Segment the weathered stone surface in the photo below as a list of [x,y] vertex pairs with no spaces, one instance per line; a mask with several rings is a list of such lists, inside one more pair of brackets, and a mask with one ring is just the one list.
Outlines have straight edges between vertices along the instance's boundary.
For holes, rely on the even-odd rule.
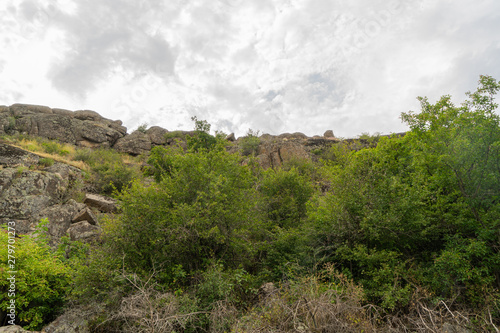
[[87,221],[83,221],[72,224],[67,230],[67,231],[72,241],[90,241],[97,240],[100,234],[101,229],[98,226],[92,225]]
[[115,212],[117,211],[116,200],[115,200],[111,198],[99,195],[93,194],[91,194],[87,193],[84,202],[87,206],[96,208],[102,212],[110,213]]
[[43,106],[23,104],[15,104],[0,113],[0,132],[19,133],[24,133],[73,144],[78,144],[82,142],[88,142],[99,146],[110,147],[120,138],[126,134],[126,127],[123,127],[121,121],[115,121],[104,118],[94,111],[87,110],[73,111],[61,109],[53,109]]
[[84,120],[99,121],[103,119],[103,118],[101,115],[94,111],[90,110],[77,110],[79,111],[74,111],[73,116],[75,118],[80,120]]
[[75,223],[83,221],[87,221],[91,224],[94,225],[98,225],[98,221],[94,214],[93,213],[90,208],[86,207],[85,208],[73,216],[72,221],[72,223]]
[[70,310],[60,316],[42,330],[42,333],[89,333],[88,324],[88,318],[80,312]]
[[48,231],[53,238],[58,239],[66,234],[66,232],[71,225],[74,216],[81,210],[85,209],[85,205],[77,202],[73,200],[69,200],[68,203],[62,204],[53,205],[49,207],[42,210],[38,215],[39,219],[43,218],[47,218],[49,220]]
[[151,149],[151,141],[148,135],[139,131],[135,131],[131,134],[123,137],[119,139],[113,147],[115,150],[133,155],[138,155],[149,152]]
[[24,166],[28,167],[39,162],[39,156],[35,154],[26,151],[22,149],[5,144],[0,143],[0,165],[4,167],[9,167]]
[[296,133],[284,133],[279,135],[278,138],[295,139],[307,139],[307,137],[305,134],[298,132],[294,132]]
[[[0,218],[0,225],[7,225],[11,226],[15,228],[17,234],[27,234],[32,232],[36,230],[36,224],[31,221],[32,220],[26,219],[22,220],[18,219],[4,218]],[[10,223],[12,224],[7,224]]]
[[53,114],[68,116],[73,117],[73,111],[68,110],[59,108],[53,108],[52,111]]
[[59,174],[63,179],[67,179],[69,177],[75,176],[75,175],[80,173],[81,172],[78,168],[62,163],[56,163],[52,165],[52,166],[44,168],[43,171],[50,172],[50,173]]
[[257,151],[257,158],[261,166],[266,169],[269,168],[275,168],[279,167],[284,163],[288,162],[294,159],[310,159],[310,155],[305,149],[303,145],[297,142],[274,138],[273,140],[268,139],[262,142]]
[[334,134],[332,130],[329,130],[325,131],[325,132],[323,136],[326,138],[333,138],[334,136]]
[[29,219],[45,208],[58,203],[66,190],[69,182],[58,174],[42,171],[35,171],[20,167],[21,168],[6,168],[0,171],[0,218]]
[[236,138],[234,133],[229,134],[225,139],[228,141],[231,141],[232,142],[236,141]]
[[165,137],[168,132],[168,130],[158,126],[151,126],[146,132],[150,140],[151,144],[156,145],[165,145],[167,141],[166,137]]
[[7,325],[9,326],[0,327],[0,333],[37,333],[34,331],[30,331],[24,330],[21,326],[15,325]]
[[46,106],[16,103],[16,104],[11,105],[9,108],[11,112],[15,115],[18,115],[26,112],[51,114],[53,113],[51,108]]

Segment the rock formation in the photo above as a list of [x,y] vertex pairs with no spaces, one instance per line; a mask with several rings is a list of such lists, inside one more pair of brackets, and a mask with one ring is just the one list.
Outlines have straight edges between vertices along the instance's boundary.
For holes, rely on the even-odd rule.
[[126,135],[127,130],[119,119],[115,121],[104,118],[97,113],[89,110],[73,111],[61,109],[53,109],[43,106],[24,104],[15,104],[9,107],[0,106],[0,134],[5,133],[9,134],[20,133],[24,133],[29,135],[38,136],[80,146],[95,147],[110,147],[114,145],[116,141]]

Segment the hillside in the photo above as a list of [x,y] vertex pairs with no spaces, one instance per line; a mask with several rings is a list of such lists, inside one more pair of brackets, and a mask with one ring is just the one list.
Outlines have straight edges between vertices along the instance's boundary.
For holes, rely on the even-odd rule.
[[208,122],[194,118],[194,130],[170,132],[158,127],[140,128],[129,135],[120,122],[106,119],[91,111],[70,111],[39,106],[17,104],[0,109],[0,221],[6,228],[2,234],[1,304],[3,324],[14,323],[29,329],[48,333],[63,332],[453,332],[496,331],[500,321],[500,201],[500,119],[494,99],[500,85],[491,77],[481,77],[479,88],[458,107],[446,95],[433,105],[423,98],[421,113],[403,113],[401,117],[411,130],[398,135],[339,140],[329,130],[323,136],[311,137],[298,133],[275,136],[252,133],[237,139],[233,135],[211,134]]

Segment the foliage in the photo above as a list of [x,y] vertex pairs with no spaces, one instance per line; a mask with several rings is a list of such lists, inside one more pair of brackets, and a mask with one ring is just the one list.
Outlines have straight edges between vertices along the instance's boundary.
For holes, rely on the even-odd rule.
[[117,251],[125,254],[125,261],[128,267],[147,272],[153,267],[169,270],[180,263],[188,273],[202,268],[213,258],[229,262],[232,268],[244,262],[247,250],[245,240],[251,230],[253,192],[250,168],[239,165],[237,156],[218,149],[210,150],[201,149],[197,152],[186,153],[159,148],[150,156],[149,163],[156,167],[156,183],[146,188],[136,182],[130,188],[123,191],[119,197],[122,203],[123,215],[114,223],[109,235]]
[[144,124],[139,125],[137,129],[137,131],[138,131],[145,134],[148,128],[148,124],[146,123],[142,123]]
[[76,152],[74,159],[80,161],[82,161],[89,165],[91,169],[93,178],[93,182],[97,187],[99,191],[105,194],[112,194],[115,190],[119,191],[127,187],[133,179],[142,177],[138,166],[135,164],[124,164],[122,155],[113,150],[101,148],[99,149],[82,149]]
[[41,158],[38,163],[40,165],[45,167],[49,167],[53,165],[54,164],[54,160],[50,158]]
[[244,156],[248,156],[256,153],[258,148],[260,144],[259,131],[254,131],[250,129],[249,129],[246,136],[241,138],[238,143],[238,144],[241,150],[241,154]]
[[[187,139],[188,149],[193,152],[197,152],[203,150],[209,150],[215,147],[218,141],[216,137],[209,134],[211,126],[206,120],[198,120],[196,116],[191,118],[195,123],[195,131],[193,136],[188,136]],[[223,137],[220,134],[219,137]]]
[[462,304],[473,304],[477,306],[493,306],[495,301],[486,305],[482,300],[498,297],[495,287],[499,276],[499,247],[497,235],[500,207],[498,202],[500,183],[499,163],[500,127],[493,96],[499,89],[497,82],[488,77],[481,77],[479,90],[468,94],[469,99],[459,107],[453,105],[448,95],[433,105],[421,97],[422,112],[403,114],[402,118],[410,125],[412,131],[402,138],[381,138],[376,148],[352,151],[343,146],[335,148],[332,161],[327,164],[331,182],[331,192],[310,208],[310,217],[313,246],[324,260],[339,263],[358,281],[362,283],[370,300],[390,310],[408,306],[413,284],[423,286],[442,298],[459,300]]
[[[209,123],[195,119],[195,134],[188,139],[188,150],[173,146],[153,148],[147,162],[149,167],[146,171],[155,181],[146,185],[138,179],[126,185],[132,177],[113,168],[123,164],[120,156],[105,150],[77,152],[99,177],[114,176],[123,181],[118,196],[123,213],[103,221],[104,233],[102,242],[85,257],[85,249],[73,244],[65,245],[65,253],[76,253],[71,261],[76,268],[72,298],[85,305],[99,304],[94,324],[106,331],[160,330],[200,332],[324,331],[439,331],[449,324],[475,331],[495,330],[500,321],[500,246],[498,233],[500,220],[500,118],[496,112],[495,96],[500,86],[493,78],[483,76],[476,92],[467,93],[467,100],[457,107],[447,95],[434,104],[421,97],[421,113],[402,113],[402,119],[412,128],[406,135],[389,137],[369,136],[332,145],[320,163],[293,159],[278,169],[262,170],[251,156],[243,161],[242,155],[227,153],[222,135],[211,136]],[[256,134],[249,132],[246,152],[251,155],[258,143]]]
[[[21,324],[28,329],[38,329],[55,318],[62,309],[71,279],[71,269],[56,254],[52,252],[43,238],[36,239],[29,236],[22,236],[15,239],[14,245],[15,269],[15,297],[16,311]],[[11,277],[8,259],[9,250],[7,245],[11,244],[7,230],[3,228],[0,232],[0,240],[2,245],[0,249],[1,266],[0,273],[0,286],[1,290],[0,305],[1,309],[5,311],[10,300],[9,296],[10,281],[6,279]]]

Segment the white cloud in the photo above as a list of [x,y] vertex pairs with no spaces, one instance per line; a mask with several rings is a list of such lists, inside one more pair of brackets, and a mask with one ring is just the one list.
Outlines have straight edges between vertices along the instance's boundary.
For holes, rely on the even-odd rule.
[[0,44],[5,51],[0,55],[1,85],[6,88],[0,95],[0,103],[7,104],[26,101],[58,107],[94,109],[109,118],[122,119],[129,128],[146,122],[172,129],[192,129],[191,116],[195,115],[212,123],[215,128],[242,135],[250,128],[272,133],[301,131],[309,135],[320,134],[331,128],[339,136],[351,136],[364,132],[394,132],[405,130],[399,119],[400,112],[418,108],[416,96],[425,95],[435,98],[450,93],[462,99],[464,91],[474,89],[479,74],[490,74],[500,79],[498,60],[500,41],[498,34],[500,3],[493,0],[469,1],[352,0],[348,2],[336,0],[221,0],[208,3],[200,0],[172,0],[168,2],[124,0],[59,0],[55,1],[9,0],[0,11],[2,15]]

